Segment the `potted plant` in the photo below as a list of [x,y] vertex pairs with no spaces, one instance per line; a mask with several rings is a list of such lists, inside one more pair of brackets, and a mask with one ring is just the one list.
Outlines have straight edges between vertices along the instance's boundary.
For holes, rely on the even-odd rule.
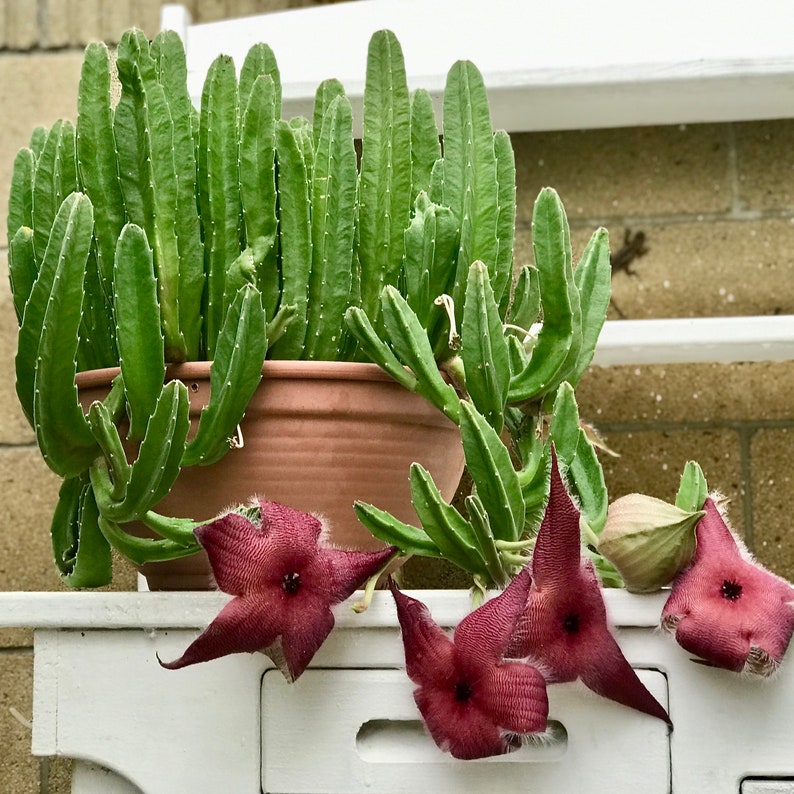
[[[35,136],[16,162],[10,214],[10,270],[20,329],[17,389],[46,461],[65,478],[53,525],[55,556],[70,585],[104,582],[111,546],[140,563],[206,550],[218,586],[232,596],[211,625],[163,668],[180,668],[236,652],[264,650],[291,683],[302,675],[334,626],[332,607],[399,557],[416,555],[449,560],[471,576],[474,607],[449,638],[418,599],[389,584],[417,706],[436,744],[465,760],[517,750],[550,725],[547,686],[576,680],[667,728],[671,714],[635,673],[608,627],[602,589],[624,583],[637,592],[673,585],[660,620],[685,649],[709,665],[766,677],[777,671],[794,629],[791,585],[764,571],[741,551],[696,465],[687,465],[674,506],[638,495],[609,505],[592,432],[579,418],[573,389],[592,356],[610,299],[607,232],[596,230],[575,268],[564,209],[554,190],[543,189],[533,211],[534,265],[522,267],[512,285],[513,169],[508,137],[491,131],[481,79],[472,64],[455,64],[446,87],[442,151],[427,94],[407,98],[396,41],[386,32],[372,41],[361,163],[357,165],[343,92],[332,80],[318,90],[316,122],[278,120],[276,68],[266,47],[252,49],[237,86],[224,58],[211,69],[198,122],[183,89],[183,52],[167,33],[151,45],[132,31],[120,47],[121,101],[111,112],[106,51],[88,48],[76,136],[64,123]],[[397,516],[382,494],[361,497],[354,508],[362,524],[387,547],[371,552],[335,548],[312,512],[246,491],[244,502],[212,519],[165,515],[164,494],[195,465],[212,465],[232,447],[252,443],[248,425],[259,381],[278,378],[267,366],[308,351],[374,362],[404,398],[413,393],[441,420],[462,452],[474,487],[459,509],[438,474],[416,456],[395,477],[408,481],[413,512]],[[207,406],[191,430],[189,398],[203,389],[188,364],[175,362],[204,354],[213,358]],[[85,370],[119,364],[103,392],[76,393]],[[152,647],[145,643],[147,684],[169,674],[152,667]],[[397,183],[409,202],[399,220],[391,210]],[[73,633],[55,653],[68,656],[86,638]],[[161,537],[139,538],[133,525],[140,520]],[[263,672],[255,663],[245,673],[259,682]],[[224,486],[222,502],[240,501]]]
[[[313,120],[280,118],[279,70],[267,45],[252,47],[237,79],[231,59],[219,56],[207,75],[200,112],[193,108],[187,95],[184,50],[177,36],[165,31],[150,44],[138,30],[125,33],[116,58],[122,93],[115,108],[110,100],[111,62],[103,44],[88,46],[81,79],[76,127],[60,120],[50,130],[38,129],[15,160],[8,219],[11,282],[20,330],[16,363],[17,393],[47,464],[65,479],[52,523],[53,553],[62,576],[74,587],[107,583],[111,546],[156,576],[149,563],[190,556],[199,550],[186,517],[203,520],[256,492],[328,515],[339,542],[380,546],[367,532],[352,539],[354,498],[384,498],[388,507],[406,520],[410,516],[409,491],[394,475],[419,460],[438,477],[443,495],[451,498],[463,465],[456,427],[429,407],[427,399],[454,401],[454,388],[434,371],[388,378],[368,361],[367,337],[355,333],[359,315],[345,317],[346,308],[361,309],[379,330],[396,317],[381,315],[381,291],[387,286],[418,312],[439,363],[455,357],[444,308],[433,299],[449,291],[460,322],[468,265],[486,259],[502,318],[510,307],[515,190],[512,153],[506,133],[492,133],[483,82],[473,64],[457,63],[448,76],[443,156],[429,94],[420,90],[409,96],[399,44],[387,30],[373,36],[369,52],[361,158],[356,155],[349,104],[337,80],[319,86]],[[345,412],[364,403],[364,387],[374,387],[391,402],[348,418]],[[533,308],[527,270],[513,314]],[[335,429],[316,429],[321,414],[329,414]],[[317,439],[332,435],[337,440],[322,452]],[[383,418],[398,420],[391,437],[384,429]],[[397,496],[385,496],[384,483],[397,483]]]

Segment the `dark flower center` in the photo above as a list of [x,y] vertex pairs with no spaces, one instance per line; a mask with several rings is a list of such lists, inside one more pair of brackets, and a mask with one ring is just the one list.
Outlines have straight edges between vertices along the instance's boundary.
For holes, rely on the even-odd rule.
[[294,573],[289,573],[284,576],[281,584],[283,589],[287,594],[294,595],[301,588],[301,579],[300,574],[293,572]]
[[455,684],[455,700],[459,702],[465,702],[469,700],[473,693],[469,684],[465,682],[459,682]]
[[574,634],[578,633],[580,629],[579,618],[578,614],[574,613],[570,613],[564,618],[562,623],[564,631],[569,634]]
[[740,598],[742,591],[742,585],[733,580],[726,580],[723,583],[720,590],[722,597],[727,600],[734,601]]

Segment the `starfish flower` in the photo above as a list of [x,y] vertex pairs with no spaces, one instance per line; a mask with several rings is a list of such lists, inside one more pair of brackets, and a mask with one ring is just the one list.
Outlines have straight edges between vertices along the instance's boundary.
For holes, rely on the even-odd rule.
[[160,664],[169,669],[176,669],[234,653],[262,651],[272,659],[290,682],[299,678],[335,624],[331,607],[347,598],[370,577],[376,573],[397,550],[393,547],[370,553],[340,550],[323,542],[321,523],[316,517],[277,503],[262,500],[240,512],[230,512],[194,530],[198,541],[206,549],[217,585],[221,590],[235,596],[176,661]]
[[426,606],[419,601],[403,594],[391,583],[404,643],[407,675],[417,686],[414,699],[432,737],[438,746],[460,759],[473,759],[506,753],[516,749],[521,743],[516,735],[545,731],[548,705],[544,678],[536,669],[525,662],[504,660],[503,656],[530,583],[529,571],[523,571],[505,591],[465,617],[454,631],[454,641],[433,621]]
[[538,533],[531,563],[533,582],[508,650],[511,657],[531,659],[545,675],[548,683],[568,682],[578,679],[596,693],[670,723],[665,710],[644,686],[624,656],[608,627],[606,609],[598,579],[591,562],[581,558],[580,514],[568,495],[559,472],[556,456],[552,450],[552,466],[550,498]]
[[677,577],[662,614],[662,627],[675,635],[677,641],[685,649],[711,665],[768,677],[777,670],[794,631],[794,587],[765,569],[755,561],[728,528],[713,499],[709,498],[704,505],[705,515],[696,528],[697,545],[692,564]]

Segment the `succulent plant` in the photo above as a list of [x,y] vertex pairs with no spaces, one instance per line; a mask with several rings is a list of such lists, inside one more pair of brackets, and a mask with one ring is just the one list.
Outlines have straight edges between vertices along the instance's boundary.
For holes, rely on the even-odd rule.
[[[499,262],[500,230],[498,212],[461,210],[478,245],[477,252],[491,257],[490,266],[477,259],[456,278],[442,303],[449,308],[451,332],[442,345],[427,317],[427,284],[434,280],[431,266],[406,254],[406,297],[388,285],[381,291],[381,330],[361,306],[347,309],[347,325],[367,355],[406,387],[423,395],[459,425],[467,469],[473,482],[473,492],[465,499],[466,515],[442,498],[428,471],[414,463],[410,473],[413,504],[420,527],[411,526],[370,504],[358,503],[355,512],[374,535],[410,554],[444,558],[473,575],[476,587],[505,586],[525,564],[538,530],[548,495],[552,444],[579,503],[583,517],[583,542],[604,582],[620,584],[620,577],[597,550],[598,536],[606,521],[607,495],[600,463],[579,418],[573,389],[591,361],[610,297],[610,271],[607,233],[601,228],[594,233],[575,269],[572,264],[569,226],[558,193],[546,187],[536,199],[532,224],[535,265],[523,267],[512,291]],[[444,162],[449,144],[445,121],[444,156],[434,165],[433,174],[453,172]],[[496,168],[490,169],[492,195],[501,196]],[[477,177],[478,190],[488,196],[488,179]],[[423,198],[411,223],[418,224],[425,204]],[[470,129],[463,136],[471,142],[474,134]],[[453,155],[456,130],[452,127]]]
[[[212,464],[224,455],[268,358],[374,360],[406,387],[425,396],[460,425],[468,466],[476,483],[466,520],[442,500],[425,470],[415,465],[410,478],[424,529],[400,529],[415,539],[404,550],[448,556],[488,581],[507,581],[504,564],[539,517],[548,487],[548,448],[539,437],[543,415],[553,410],[551,435],[592,511],[584,510],[596,529],[606,507],[598,461],[579,427],[572,388],[589,362],[610,296],[606,232],[596,232],[577,269],[572,268],[568,227],[557,194],[546,189],[537,200],[533,225],[536,265],[524,267],[513,287],[515,165],[508,135],[492,129],[483,79],[473,64],[461,61],[450,69],[444,94],[443,148],[428,92],[408,90],[400,45],[389,30],[376,33],[369,44],[360,160],[354,144],[351,107],[340,83],[330,78],[317,88],[313,118],[282,119],[279,69],[268,45],[254,45],[237,75],[232,59],[219,55],[207,73],[199,111],[190,104],[183,42],[170,31],[149,42],[137,29],[123,35],[116,58],[121,97],[111,102],[112,65],[105,45],[88,45],[81,76],[76,127],[66,120],[36,131],[15,159],[8,214],[9,263],[14,305],[20,325],[16,362],[17,394],[47,464],[64,479],[52,524],[53,552],[62,577],[73,586],[96,586],[109,581],[111,546],[139,564],[197,552],[193,521],[154,511],[184,466]],[[211,359],[211,398],[189,440],[188,389],[167,375],[168,363]],[[83,409],[74,380],[79,371],[120,366],[107,398]],[[127,531],[132,520],[147,524],[156,537],[143,539]],[[467,543],[442,540],[452,524]],[[504,427],[513,440],[510,451],[500,439]]]

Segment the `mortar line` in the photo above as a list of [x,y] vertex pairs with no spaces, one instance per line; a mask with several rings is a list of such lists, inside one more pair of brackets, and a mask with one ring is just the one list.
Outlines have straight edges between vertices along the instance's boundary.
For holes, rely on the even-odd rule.
[[[597,419],[593,422],[601,433],[626,433],[711,430],[727,429],[739,432],[745,427],[753,433],[759,430],[780,429],[794,428],[794,418],[759,420],[748,419],[688,421],[619,422],[599,422]],[[585,415],[584,419],[589,421],[590,417]]]
[[740,466],[740,476],[743,493],[743,500],[742,504],[744,525],[744,540],[749,550],[755,552],[754,543],[753,508],[754,500],[752,479],[751,442],[756,429],[746,426],[739,430]]
[[742,213],[746,211],[743,203],[740,197],[740,186],[738,162],[738,155],[736,145],[735,125],[729,122],[726,126],[726,135],[728,150],[728,171],[727,175],[731,194],[731,215],[741,217]]
[[5,656],[18,655],[29,656],[33,655],[33,645],[25,645],[21,646],[0,646],[0,656]]

